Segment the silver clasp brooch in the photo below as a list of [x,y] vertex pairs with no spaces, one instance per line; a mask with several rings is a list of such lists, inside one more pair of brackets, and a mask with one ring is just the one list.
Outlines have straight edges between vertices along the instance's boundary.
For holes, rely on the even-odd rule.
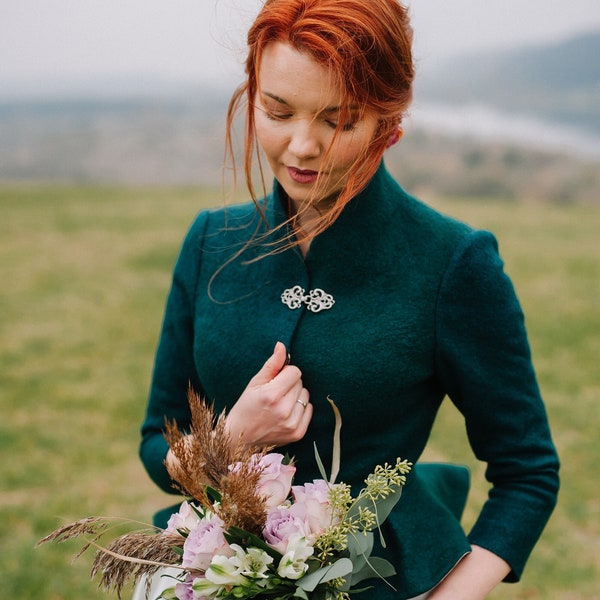
[[291,288],[285,289],[281,295],[281,302],[293,310],[300,308],[302,304],[305,304],[308,310],[314,313],[329,309],[334,305],[335,301],[332,295],[319,288],[315,288],[307,293],[301,286],[297,285]]

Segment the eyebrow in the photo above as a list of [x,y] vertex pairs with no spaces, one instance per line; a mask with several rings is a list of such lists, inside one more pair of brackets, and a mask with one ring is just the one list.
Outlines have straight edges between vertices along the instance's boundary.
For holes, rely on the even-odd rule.
[[[265,91],[266,92],[261,92],[261,94],[281,104],[286,106],[290,106],[288,102],[284,99],[280,97],[275,94]],[[321,112],[326,113],[333,113],[341,111],[341,106],[331,106],[323,109]],[[352,110],[356,110],[359,108],[356,106],[350,106],[349,109]]]

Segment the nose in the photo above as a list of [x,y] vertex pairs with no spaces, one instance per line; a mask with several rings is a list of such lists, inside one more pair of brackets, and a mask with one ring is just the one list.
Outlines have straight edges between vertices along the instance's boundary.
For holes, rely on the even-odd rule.
[[321,144],[316,129],[315,123],[311,121],[299,120],[295,122],[290,134],[288,149],[291,154],[301,160],[318,157],[321,151]]

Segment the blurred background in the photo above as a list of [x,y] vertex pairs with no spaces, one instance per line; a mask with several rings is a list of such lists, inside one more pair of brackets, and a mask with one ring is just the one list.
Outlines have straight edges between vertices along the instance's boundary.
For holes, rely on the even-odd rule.
[[[177,0],[170,2],[71,0],[4,2],[0,24],[0,181],[56,181],[195,184],[220,183],[224,109],[232,91],[241,80],[244,55],[244,34],[261,0]],[[596,0],[544,1],[423,0],[409,3],[413,17],[418,75],[415,100],[408,121],[404,151],[390,153],[389,161],[400,174],[404,185],[416,192],[514,198],[538,198],[561,202],[598,200],[599,185],[593,167],[600,159],[600,5]]]
[[[71,565],[78,543],[34,549],[36,541],[60,525],[90,515],[108,515],[149,522],[153,512],[176,501],[153,487],[136,456],[155,347],[172,269],[184,232],[200,208],[220,204],[228,192],[221,189],[225,106],[242,75],[245,32],[261,2],[253,0],[0,0],[0,411],[0,568],[3,596],[15,599],[76,600],[109,597],[89,581],[90,552]],[[600,378],[600,59],[600,3],[596,0],[411,0],[418,78],[404,139],[387,154],[388,165],[405,188],[442,211],[494,232],[525,311],[535,365],[563,466],[560,502],[518,585],[503,585],[490,596],[493,600],[598,600],[600,575],[600,498],[597,491]],[[487,494],[483,465],[471,458],[459,413],[447,401],[441,410],[425,459],[465,463],[473,472],[473,486],[463,521],[468,530]],[[115,531],[139,527],[132,523],[119,525]]]

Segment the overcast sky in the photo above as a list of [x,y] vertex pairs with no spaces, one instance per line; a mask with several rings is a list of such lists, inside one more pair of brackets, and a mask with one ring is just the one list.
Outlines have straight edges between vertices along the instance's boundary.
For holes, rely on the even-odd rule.
[[[261,0],[0,0],[0,92],[33,87],[51,89],[55,83],[79,81],[91,82],[113,77],[130,79],[159,77],[185,83],[195,83],[206,80],[226,83],[239,78],[246,28],[261,4]],[[407,2],[411,9],[416,36],[416,54],[422,68],[441,57],[466,51],[502,47],[506,48],[564,39],[573,34],[600,29],[600,0],[412,0]]]

